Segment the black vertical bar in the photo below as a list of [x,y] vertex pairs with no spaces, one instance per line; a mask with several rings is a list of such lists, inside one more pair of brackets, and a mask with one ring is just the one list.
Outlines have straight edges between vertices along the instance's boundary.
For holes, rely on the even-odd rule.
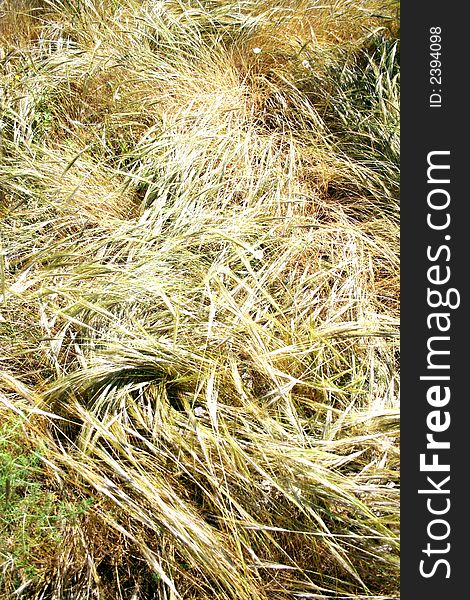
[[470,256],[470,231],[467,207],[470,203],[470,189],[464,185],[470,170],[466,163],[468,152],[465,148],[470,129],[466,93],[469,68],[467,62],[469,33],[467,29],[467,4],[431,0],[422,3],[410,2],[401,4],[401,64],[402,86],[401,121],[401,254],[402,392],[401,398],[402,464],[401,518],[401,600],[443,600],[467,597],[467,558],[470,527],[464,515],[470,496],[466,489],[469,430],[468,406],[470,401],[466,375],[470,373],[467,344],[470,332],[466,311],[468,306],[467,260]]

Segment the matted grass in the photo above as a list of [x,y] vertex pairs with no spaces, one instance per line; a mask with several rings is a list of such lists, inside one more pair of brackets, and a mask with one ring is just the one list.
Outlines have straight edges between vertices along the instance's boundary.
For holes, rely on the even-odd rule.
[[271,1],[5,0],[0,13],[0,346],[0,507],[0,593],[7,598],[88,600],[343,598],[353,600],[398,597],[399,504],[398,389],[399,247],[398,187],[399,175],[399,15],[395,1]]

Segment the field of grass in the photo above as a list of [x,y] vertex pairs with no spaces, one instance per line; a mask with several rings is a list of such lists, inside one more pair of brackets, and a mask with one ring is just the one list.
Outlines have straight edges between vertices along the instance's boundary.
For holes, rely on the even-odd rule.
[[0,14],[0,598],[34,600],[189,600],[398,599],[399,559],[399,203],[399,11],[394,0],[2,0]]

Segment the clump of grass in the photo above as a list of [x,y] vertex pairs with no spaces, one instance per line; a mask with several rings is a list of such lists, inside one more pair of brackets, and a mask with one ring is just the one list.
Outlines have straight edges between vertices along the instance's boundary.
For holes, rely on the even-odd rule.
[[[0,158],[1,263],[0,300],[0,398],[7,435],[18,418],[34,454],[14,438],[20,456],[41,456],[25,498],[15,496],[14,513],[7,525],[13,546],[26,544],[35,549],[3,563],[3,590],[30,598],[78,598],[141,599],[396,598],[398,563],[398,196],[397,183],[399,78],[394,3],[314,2],[112,2],[49,0],[24,6],[24,19],[36,25],[20,37],[12,34],[12,7],[3,14],[0,96],[1,141]],[[12,502],[11,474],[6,463],[3,501]],[[22,538],[18,529],[20,514],[31,516]]]

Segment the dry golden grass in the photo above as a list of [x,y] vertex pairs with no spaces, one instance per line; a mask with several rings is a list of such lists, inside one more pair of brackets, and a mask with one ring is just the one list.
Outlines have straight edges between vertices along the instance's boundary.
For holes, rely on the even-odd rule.
[[398,399],[399,240],[398,199],[399,129],[398,10],[395,2],[229,1],[82,0],[4,1],[0,18],[0,417],[0,592],[7,598],[86,600],[347,598],[351,600],[397,598],[399,502]]

